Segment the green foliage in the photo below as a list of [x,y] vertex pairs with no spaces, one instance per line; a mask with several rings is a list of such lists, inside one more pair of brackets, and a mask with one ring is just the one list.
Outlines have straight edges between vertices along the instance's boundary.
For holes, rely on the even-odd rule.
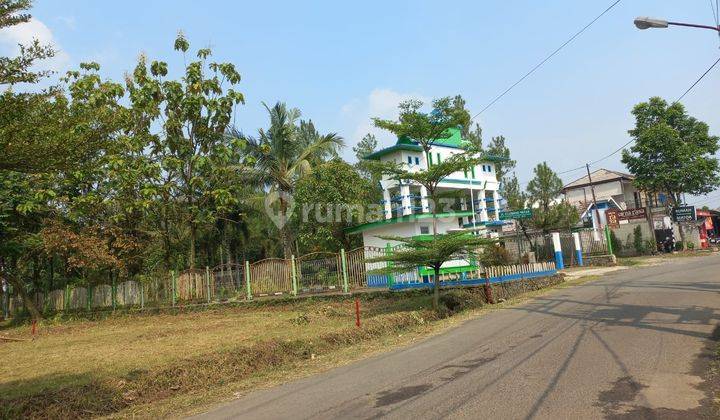
[[502,158],[503,160],[495,162],[495,167],[498,180],[504,180],[507,174],[514,169],[516,165],[516,161],[510,158],[510,149],[505,145],[505,136],[499,135],[501,136],[492,137],[491,141],[486,150],[488,155]]
[[634,183],[640,189],[653,192],[666,192],[670,194],[671,204],[680,202],[679,197],[681,193],[701,195],[714,190],[720,183],[720,169],[715,154],[718,150],[718,136],[710,136],[708,125],[688,115],[683,105],[679,103],[669,104],[659,97],[653,97],[648,101],[636,105],[632,111],[636,121],[635,128],[628,132],[635,141],[634,145],[628,150],[623,151],[622,161],[636,177]]
[[314,168],[313,172],[298,181],[294,197],[301,210],[295,213],[298,237],[303,252],[331,251],[335,252],[342,247],[348,250],[361,245],[359,235],[347,236],[343,230],[366,220],[365,209],[374,189],[369,181],[361,177],[351,165],[339,159],[335,159]]
[[407,138],[418,142],[425,152],[429,152],[430,148],[436,141],[449,138],[451,134],[449,129],[468,124],[470,117],[466,110],[454,106],[450,96],[432,101],[432,111],[428,113],[420,111],[424,104],[418,100],[408,100],[399,104],[399,117],[397,121],[385,120],[377,118],[373,119],[376,126],[387,130],[402,138]]
[[642,235],[642,231],[640,226],[636,226],[633,230],[633,246],[636,252],[641,255],[646,252],[645,245]]
[[612,249],[618,252],[622,250],[623,249],[623,245],[620,239],[618,238],[613,230],[610,230],[610,240]]
[[511,263],[510,255],[508,251],[504,246],[501,246],[498,244],[493,245],[484,247],[480,256],[480,263],[484,266],[496,266],[507,265]]
[[579,220],[579,216],[576,208],[565,201],[557,202],[556,201],[562,187],[562,182],[555,172],[544,162],[537,165],[534,170],[535,176],[528,184],[527,189],[527,204],[532,206],[533,210],[533,216],[528,223],[533,227],[541,230],[546,233],[553,229],[568,229],[574,226]]

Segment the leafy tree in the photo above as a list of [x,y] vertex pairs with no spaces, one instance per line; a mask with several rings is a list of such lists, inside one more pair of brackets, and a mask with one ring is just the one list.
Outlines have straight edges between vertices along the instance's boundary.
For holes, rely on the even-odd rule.
[[[635,177],[634,183],[638,189],[650,192],[664,192],[668,194],[670,206],[678,206],[681,202],[681,193],[687,193],[697,195],[708,194],[720,185],[720,167],[715,154],[718,150],[718,136],[710,136],[708,125],[688,115],[683,105],[677,102],[670,104],[658,97],[653,97],[648,101],[636,105],[632,112],[635,117],[635,128],[628,132],[635,141],[630,150],[623,150],[622,161]],[[685,242],[683,228],[680,227],[681,240]]]
[[285,257],[290,258],[292,251],[292,241],[290,237],[288,222],[288,213],[298,180],[312,171],[312,162],[316,162],[318,157],[326,156],[338,147],[344,145],[342,138],[334,133],[315,137],[309,142],[305,139],[299,138],[299,130],[296,122],[300,117],[300,111],[296,109],[288,109],[284,103],[279,102],[271,108],[263,103],[270,117],[270,127],[266,130],[260,129],[257,138],[248,138],[249,153],[255,159],[257,175],[263,184],[276,196],[279,213],[278,227]]
[[529,223],[535,228],[539,229],[546,233],[553,229],[567,229],[575,225],[579,219],[577,211],[573,206],[566,202],[556,202],[558,196],[563,185],[561,180],[553,170],[548,166],[545,161],[534,168],[535,177],[527,184],[527,203],[531,205],[533,209],[533,216]]
[[653,97],[648,101],[636,105],[632,112],[636,119],[635,128],[628,132],[635,141],[631,149],[623,151],[622,161],[635,177],[634,183],[640,189],[652,192],[667,192],[673,206],[681,202],[680,194],[685,193],[697,195],[706,194],[720,185],[720,169],[715,154],[718,150],[718,136],[710,136],[708,125],[688,115],[683,105],[677,102],[670,104],[658,97]]
[[[30,45],[19,45],[20,51],[18,57],[0,57],[0,86],[5,85],[12,85],[20,83],[36,83],[51,73],[49,70],[39,71],[31,69],[37,61],[53,57],[56,52],[51,46],[41,44],[36,38]],[[32,7],[32,3],[30,0],[0,0],[0,29],[28,22],[32,16],[28,13],[24,12]]]
[[434,275],[433,307],[436,311],[439,307],[439,280],[441,267],[445,262],[459,259],[468,260],[479,260],[483,258],[482,249],[489,246],[494,246],[494,241],[488,239],[462,232],[454,233],[435,235],[432,240],[421,238],[389,236],[380,236],[386,240],[400,242],[401,247],[386,255],[367,259],[367,262],[390,262],[389,266],[378,271],[386,273],[397,273],[415,270],[419,267],[428,267],[434,270]]
[[[462,125],[461,132],[462,138],[469,143],[469,147],[473,150],[479,151],[483,150],[482,141],[482,127],[476,122],[473,127],[471,118],[467,118]],[[466,100],[460,95],[456,95],[452,100],[452,104],[454,108],[461,112],[466,110]]]
[[[192,269],[196,262],[196,244],[199,228],[204,225],[212,225],[218,212],[222,212],[237,204],[237,197],[231,190],[232,184],[218,182],[224,174],[237,168],[238,151],[243,148],[244,142],[239,139],[229,139],[226,134],[236,105],[244,103],[244,96],[234,88],[240,81],[240,75],[232,63],[207,62],[212,53],[210,49],[204,48],[197,51],[197,59],[186,65],[184,76],[180,81],[164,80],[168,70],[166,62],[152,61],[149,70],[145,58],[141,57],[127,84],[135,114],[150,117],[150,122],[162,119],[162,130],[158,135],[150,136],[152,150],[166,176],[163,188],[183,201],[183,215],[188,228],[188,263]],[[175,50],[182,52],[185,61],[190,44],[181,32],[175,40]],[[149,131],[152,127],[145,122],[144,129]]]
[[361,177],[351,165],[339,159],[336,159],[316,167],[313,172],[299,180],[296,187],[295,199],[302,210],[295,213],[298,224],[298,240],[303,249],[310,252],[321,251],[336,251],[342,247],[349,249],[359,244],[357,235],[349,236],[345,234],[344,229],[365,221],[365,208],[370,199],[373,189],[369,181]]

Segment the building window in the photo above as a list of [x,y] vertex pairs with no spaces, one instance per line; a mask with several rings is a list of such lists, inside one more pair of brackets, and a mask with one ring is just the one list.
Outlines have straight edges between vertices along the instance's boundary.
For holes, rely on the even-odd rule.
[[411,165],[412,163],[412,157],[410,156],[407,157],[408,165]]
[[472,179],[475,179],[475,166],[473,166],[475,165],[471,166],[471,175]]
[[438,151],[436,155],[437,157],[437,162],[440,163],[441,163],[441,157],[439,152]]
[[641,198],[640,192],[636,191],[634,192],[633,193],[634,202],[635,204],[635,208],[638,208],[642,207]]
[[488,172],[492,173],[492,165],[488,165]]
[[428,160],[428,166],[432,166],[433,165],[433,161],[431,153],[429,153],[427,154]]
[[429,226],[420,226],[420,234],[429,234],[430,232]]
[[415,164],[417,165],[421,164],[419,162],[419,157],[415,157],[414,160],[415,160]]

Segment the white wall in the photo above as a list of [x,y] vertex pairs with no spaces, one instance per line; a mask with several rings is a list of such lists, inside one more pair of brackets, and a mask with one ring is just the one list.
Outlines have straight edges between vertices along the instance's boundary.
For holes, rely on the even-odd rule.
[[[412,222],[398,223],[380,226],[376,228],[369,229],[362,232],[364,245],[369,246],[383,248],[389,243],[393,246],[400,244],[396,241],[388,241],[377,236],[390,236],[411,237],[421,234],[421,226],[429,226],[429,234],[432,234],[432,218],[423,218]],[[457,218],[437,218],[438,233],[447,233],[449,230],[458,228],[458,222]]]

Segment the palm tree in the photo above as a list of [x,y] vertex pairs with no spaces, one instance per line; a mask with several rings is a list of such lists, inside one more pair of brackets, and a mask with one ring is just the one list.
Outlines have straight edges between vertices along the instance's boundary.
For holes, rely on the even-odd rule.
[[260,129],[257,138],[248,138],[248,153],[255,159],[257,175],[270,193],[277,197],[279,208],[279,217],[276,223],[279,229],[285,258],[289,258],[292,252],[292,247],[287,225],[289,204],[298,179],[312,171],[312,166],[326,156],[332,156],[338,147],[344,146],[343,139],[335,133],[320,135],[311,124],[300,121],[300,127],[297,123],[301,115],[297,108],[288,109],[284,103],[278,102],[271,109],[267,104],[263,103],[270,116],[270,125],[267,131]]

